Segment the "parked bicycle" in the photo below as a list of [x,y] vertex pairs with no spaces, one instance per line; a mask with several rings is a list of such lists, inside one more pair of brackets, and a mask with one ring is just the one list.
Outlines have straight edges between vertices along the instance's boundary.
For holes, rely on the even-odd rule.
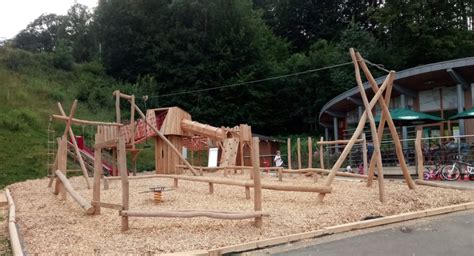
[[425,167],[425,169],[423,173],[423,176],[424,180],[434,180],[439,179],[444,180],[444,178],[441,174],[443,169],[443,167],[438,160],[434,166],[429,166]]
[[462,161],[462,155],[458,155],[452,165],[446,165],[442,170],[441,174],[443,178],[447,180],[452,181],[456,180],[460,178],[460,176],[463,180],[465,176],[469,176],[469,180],[474,180],[474,166],[470,163]]

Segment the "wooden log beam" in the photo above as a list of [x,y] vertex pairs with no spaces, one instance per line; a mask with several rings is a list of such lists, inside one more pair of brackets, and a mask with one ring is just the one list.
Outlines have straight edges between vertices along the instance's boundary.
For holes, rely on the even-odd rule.
[[[350,141],[344,149],[340,156],[336,162],[333,166],[326,180],[325,186],[330,186],[335,178],[337,172],[340,168],[352,148],[353,145],[363,131],[367,118],[366,111],[368,110],[365,110],[362,115],[358,125],[351,138]],[[369,111],[373,110],[372,109],[387,87],[391,79],[390,77],[394,75],[389,75],[385,80],[380,88],[371,100],[369,105],[370,105]],[[322,202],[325,196],[324,193],[320,193],[317,198],[317,202]]]
[[118,210],[123,210],[123,206],[119,204],[115,204],[102,202],[98,201],[92,201],[93,206],[94,205],[97,205],[101,207],[106,208]]
[[209,138],[215,139],[222,140],[226,138],[226,132],[224,129],[215,127],[205,124],[200,123],[198,122],[185,119],[184,118],[181,122],[181,127],[183,131],[190,132],[190,133],[203,135]]
[[[385,101],[382,99],[378,99],[382,109],[383,116],[385,116],[395,145],[397,158],[398,158],[403,174],[407,184],[410,189],[415,189],[415,184],[414,184],[407,167],[403,152],[402,145],[401,145],[399,136],[394,123],[391,117],[388,107],[387,100],[389,102],[390,97],[386,97]],[[356,58],[364,72],[374,93],[379,89],[377,83],[368,69],[362,56],[357,52]],[[394,85],[392,81],[391,86]]]
[[[316,168],[303,168],[305,169],[293,170],[283,169],[282,172],[285,173],[317,173],[328,174],[332,171],[331,170]],[[338,171],[335,176],[348,177],[364,179],[367,179],[368,177],[367,175],[363,175],[352,173],[342,172]]]
[[453,189],[467,191],[473,191],[474,189],[474,187],[460,186],[453,185],[444,183],[440,183],[436,182],[428,181],[418,179],[414,181],[416,182],[415,183],[419,185],[423,185],[427,186],[443,188],[449,189]]
[[198,211],[155,211],[151,212],[141,211],[136,211],[124,210],[120,212],[120,216],[135,217],[152,217],[175,218],[187,218],[204,217],[217,219],[232,220],[237,220],[253,218],[265,216],[269,216],[269,213],[261,211],[251,212],[247,213],[233,212],[224,212],[204,211],[206,210]]
[[[343,144],[347,144],[351,141],[349,140],[343,140],[327,141],[322,141],[323,137],[320,138],[322,139],[318,142],[316,143],[319,145],[330,145]],[[357,139],[356,138],[355,143],[361,143],[364,141],[361,139]]]
[[10,242],[13,254],[13,255],[18,256],[23,256],[24,254],[21,245],[18,231],[16,227],[16,210],[14,202],[10,192],[8,188],[6,189],[5,190],[5,196],[7,200],[9,208],[8,213],[9,211],[8,220],[8,227],[10,238]]
[[[226,179],[214,178],[203,176],[194,176],[159,174],[149,175],[135,176],[129,177],[130,180],[139,179],[162,178],[176,179],[183,180],[208,183],[210,182],[216,184],[245,187],[254,187],[253,181],[247,181]],[[332,188],[327,186],[315,185],[310,186],[290,185],[268,184],[262,183],[262,189],[274,190],[281,191],[309,192],[313,192],[330,193],[332,190]],[[117,180],[117,177],[108,177],[107,180]]]
[[[110,126],[116,126],[120,127],[124,125],[120,123],[105,122],[95,121],[84,120],[75,118],[72,118],[71,121],[72,124],[81,125],[90,125],[95,126],[99,125]],[[52,114],[51,117],[54,119],[62,121],[67,121],[68,119],[68,118],[61,115]]]
[[66,177],[60,170],[56,170],[55,173],[57,177],[62,183],[65,189],[74,200],[85,210],[86,214],[93,214],[94,212],[94,208],[91,204],[75,191],[70,182]]
[[121,98],[128,100],[131,100],[132,98],[132,96],[125,94],[122,93],[118,90],[117,90],[113,92],[113,96]]
[[[354,65],[356,81],[359,88],[359,91],[366,110],[366,114],[369,121],[370,130],[371,130],[374,147],[374,151],[373,153],[376,159],[378,175],[377,174],[378,181],[379,195],[379,199],[383,204],[385,201],[385,197],[383,169],[382,159],[380,147],[380,140],[378,136],[377,129],[373,115],[369,103],[361,77],[359,66],[357,59],[356,54],[353,48],[350,48],[350,54]],[[385,103],[381,97],[377,101]],[[391,86],[392,82],[388,85]]]

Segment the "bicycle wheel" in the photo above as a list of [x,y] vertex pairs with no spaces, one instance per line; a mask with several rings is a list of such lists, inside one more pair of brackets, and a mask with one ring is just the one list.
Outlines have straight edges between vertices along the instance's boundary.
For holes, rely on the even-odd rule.
[[442,177],[446,180],[451,181],[457,180],[460,176],[460,170],[456,166],[450,165],[448,165],[443,168],[441,173]]
[[429,180],[431,177],[430,171],[429,170],[425,170],[423,173],[423,179],[425,180]]

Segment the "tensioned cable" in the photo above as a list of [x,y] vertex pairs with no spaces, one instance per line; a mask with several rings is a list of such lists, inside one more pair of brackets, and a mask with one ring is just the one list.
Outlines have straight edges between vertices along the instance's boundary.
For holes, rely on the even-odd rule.
[[352,64],[352,62],[347,62],[345,63],[337,64],[320,68],[314,69],[288,74],[272,77],[261,79],[244,82],[236,83],[227,85],[219,86],[208,88],[193,90],[166,94],[153,96],[149,96],[149,98],[155,98],[171,96],[186,94],[193,93],[208,91],[238,86],[257,83],[267,81],[279,79],[294,76],[310,73],[317,72],[323,70],[339,67],[347,65]]
[[[340,67],[348,65],[353,64],[353,62],[344,62],[346,63],[337,64],[319,68],[298,72],[266,78],[255,80],[245,82],[241,82],[227,85],[213,87],[193,90],[185,91],[178,92],[152,96],[148,96],[148,98],[157,98],[173,96],[181,95],[185,94],[196,93],[227,88],[245,85],[253,84],[268,81],[275,80],[288,77],[296,76],[304,74],[312,73],[324,70]],[[382,65],[375,64],[367,60],[365,60],[366,63],[377,68],[382,70],[386,72],[390,71],[386,69],[381,66]]]
[[364,63],[365,61],[366,63],[379,69],[388,73],[390,73],[390,71],[384,68],[383,65],[379,64],[377,64],[373,63],[368,60],[364,59]]

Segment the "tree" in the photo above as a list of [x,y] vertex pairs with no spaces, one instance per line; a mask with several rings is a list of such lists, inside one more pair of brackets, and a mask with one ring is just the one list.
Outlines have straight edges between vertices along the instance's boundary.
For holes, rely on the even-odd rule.
[[14,46],[23,49],[35,52],[52,52],[55,48],[60,39],[64,37],[66,33],[65,29],[66,25],[66,21],[65,16],[58,15],[54,14],[42,14],[38,18],[28,25],[26,29],[22,30],[14,39]]

